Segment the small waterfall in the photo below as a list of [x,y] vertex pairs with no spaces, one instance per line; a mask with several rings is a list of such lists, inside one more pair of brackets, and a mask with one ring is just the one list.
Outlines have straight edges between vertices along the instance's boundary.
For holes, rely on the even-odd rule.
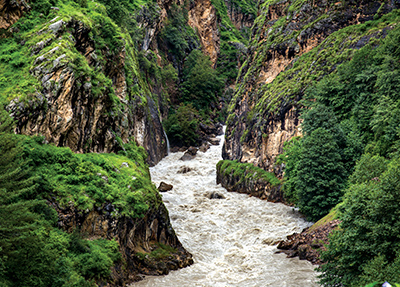
[[[243,194],[228,192],[222,187],[216,184],[216,164],[221,159],[221,149],[223,144],[224,136],[220,136],[221,142],[219,146],[213,146],[205,153],[199,151],[194,159],[187,161],[179,160],[183,152],[171,153],[155,166],[150,168],[152,179],[157,186],[161,181],[174,185],[172,190],[162,194],[163,200],[169,211],[172,224],[180,240],[185,248],[192,253],[195,262],[192,266],[172,272],[165,276],[146,276],[144,280],[131,285],[131,287],[143,286],[150,287],[191,287],[195,286],[214,287],[270,286],[295,287],[302,286],[311,287],[318,286],[314,267],[311,263],[294,258],[287,259],[285,254],[274,254],[277,250],[275,243],[280,240],[285,239],[287,235],[297,232],[310,225],[292,208],[279,203],[271,203]],[[218,193],[222,199],[210,199],[211,193]]]
[[165,131],[166,130],[162,130],[164,131],[164,135],[166,140],[167,146],[167,155],[171,154],[170,153],[170,145],[168,137]]

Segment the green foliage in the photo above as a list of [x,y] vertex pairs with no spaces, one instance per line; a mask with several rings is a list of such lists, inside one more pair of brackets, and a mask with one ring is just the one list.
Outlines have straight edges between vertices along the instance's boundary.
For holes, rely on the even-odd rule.
[[283,185],[284,196],[286,201],[290,203],[297,204],[299,200],[298,193],[298,189],[297,185],[298,179],[297,175],[298,173],[298,164],[301,158],[302,154],[302,142],[299,137],[295,137],[289,141],[284,143],[284,153],[278,156],[277,164],[285,163],[285,171]]
[[116,210],[114,216],[126,215],[136,218],[142,218],[150,205],[155,206],[159,203],[158,194],[150,179],[148,168],[145,162],[147,156],[143,149],[136,146],[133,141],[125,147],[124,153],[128,158],[122,155],[110,154],[73,154],[69,148],[60,148],[50,145],[42,144],[43,139],[38,137],[31,139],[25,139],[24,144],[25,156],[31,159],[31,165],[35,173],[41,175],[37,181],[41,186],[41,196],[47,197],[50,193],[56,195],[60,203],[67,206],[71,201],[79,210],[92,210],[95,206],[99,207],[108,202],[115,204]]
[[175,113],[171,114],[168,119],[163,122],[165,130],[171,143],[177,145],[183,144],[188,146],[196,144],[198,139],[198,131],[199,127],[198,114],[197,110],[190,104],[187,105],[181,104],[178,108]]
[[[236,79],[238,72],[238,63],[244,61],[243,58],[246,48],[248,40],[247,30],[245,28],[241,31],[238,30],[231,21],[228,15],[228,8],[226,2],[222,0],[212,0],[211,2],[216,9],[218,17],[220,20],[219,31],[220,29],[220,51],[216,65],[216,69],[221,76],[228,83],[232,83]],[[251,0],[233,0],[231,3],[233,9],[239,9],[245,14],[252,14],[255,18],[256,12],[256,4]]]
[[[327,251],[323,253],[322,257],[327,263],[319,267],[321,273],[321,282],[326,286],[336,286],[339,282],[345,286],[357,286],[364,285],[376,279],[396,282],[400,280],[398,271],[400,259],[398,253],[400,249],[399,241],[400,233],[399,219],[400,193],[400,159],[392,160],[385,171],[376,179],[368,180],[368,176],[372,176],[370,170],[361,168],[360,165],[365,164],[373,166],[379,162],[379,158],[367,157],[358,163],[357,171],[361,171],[359,175],[360,180],[348,188],[341,210],[341,228],[330,236],[330,243]],[[384,170],[385,162],[381,160],[382,165],[379,170]]]
[[160,40],[164,42],[167,46],[169,50],[178,60],[178,61],[182,61],[185,57],[192,50],[199,47],[199,40],[195,32],[188,24],[188,12],[185,8],[181,6],[173,5],[169,11],[168,18],[165,25],[163,29],[160,33]]
[[340,202],[345,181],[345,172],[339,151],[339,147],[332,134],[328,131],[322,128],[318,128],[305,137],[302,144],[302,154],[297,167],[298,171],[296,184],[297,192],[299,199],[298,203],[301,212],[305,214],[309,220],[316,221],[327,214],[331,208]]
[[145,260],[146,258],[152,260],[161,260],[169,257],[173,253],[177,252],[177,249],[174,248],[170,246],[160,243],[156,243],[155,246],[151,247],[154,249],[151,252],[147,253],[140,253],[140,252],[135,255],[142,259],[140,260]]
[[[28,139],[11,133],[12,123],[7,113],[1,110],[0,115],[0,269],[0,286],[19,287],[30,286],[51,287],[60,286],[65,287],[70,286],[89,287],[94,285],[91,279],[95,278],[100,279],[107,278],[110,274],[110,270],[113,264],[120,259],[117,242],[104,240],[88,241],[77,236],[68,234],[54,227],[58,220],[57,212],[37,196],[39,190],[42,194],[43,181],[38,174],[37,166],[41,164],[37,157],[40,151],[35,153],[35,157],[29,158],[26,152]],[[63,164],[67,164],[71,153],[55,154]],[[38,149],[39,144],[33,145],[31,142],[30,149]],[[85,248],[76,249],[76,242]],[[42,158],[42,164],[47,161]],[[44,197],[50,197],[49,193]]]
[[211,66],[211,62],[208,57],[204,55],[198,50],[193,50],[189,55],[186,60],[183,72],[183,77],[184,81],[181,86],[181,101],[185,103],[190,103],[199,110],[205,109],[205,110],[209,109],[211,103],[215,103],[218,96],[222,95],[223,81],[218,76],[216,71]]

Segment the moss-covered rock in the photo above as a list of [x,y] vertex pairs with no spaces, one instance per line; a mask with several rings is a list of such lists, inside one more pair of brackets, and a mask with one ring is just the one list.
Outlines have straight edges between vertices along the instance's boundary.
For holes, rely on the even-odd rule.
[[220,184],[229,191],[244,193],[274,202],[284,202],[283,194],[281,190],[280,180],[276,178],[274,174],[268,172],[251,164],[241,163],[235,161],[223,160],[217,163],[217,184]]

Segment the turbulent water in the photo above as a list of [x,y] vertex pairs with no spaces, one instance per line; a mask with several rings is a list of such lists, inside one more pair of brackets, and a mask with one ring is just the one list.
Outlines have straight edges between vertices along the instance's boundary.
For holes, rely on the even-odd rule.
[[[220,146],[212,146],[206,153],[198,152],[196,158],[190,161],[185,161],[178,160],[184,153],[174,153],[170,154],[151,170],[152,179],[157,185],[162,181],[174,185],[173,190],[163,194],[163,199],[169,211],[173,227],[184,247],[193,254],[195,265],[176,271],[172,271],[168,276],[154,277],[146,277],[144,281],[136,283],[131,286],[169,286],[173,287],[188,286],[205,286],[209,287],[230,286],[268,286],[281,287],[316,286],[316,274],[312,265],[306,261],[301,261],[297,258],[288,259],[282,254],[275,254],[276,248],[275,242],[284,238],[289,234],[300,231],[308,225],[293,208],[281,204],[271,203],[247,195],[227,192],[224,188],[216,184],[216,164],[221,158],[222,141]],[[226,197],[223,199],[209,199],[209,193],[215,192]],[[177,172],[184,166],[191,168],[190,172],[183,174]]]

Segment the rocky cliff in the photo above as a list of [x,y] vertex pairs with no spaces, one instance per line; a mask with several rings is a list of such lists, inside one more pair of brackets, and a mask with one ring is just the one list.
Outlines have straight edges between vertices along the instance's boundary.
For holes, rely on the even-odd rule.
[[[260,4],[258,14],[253,29],[246,60],[241,69],[237,82],[235,95],[230,104],[225,146],[223,152],[224,159],[236,159],[242,162],[250,162],[264,169],[281,175],[281,167],[275,165],[277,155],[282,153],[284,143],[295,136],[301,135],[299,113],[301,106],[300,101],[306,89],[326,75],[333,72],[339,64],[350,59],[355,50],[374,41],[378,44],[380,38],[385,37],[387,29],[391,29],[394,22],[390,15],[386,20],[378,21],[386,14],[400,6],[400,1],[286,1],[266,1]],[[367,21],[372,24],[363,25]]]
[[210,0],[196,0],[191,6],[189,12],[189,16],[188,23],[192,28],[196,29],[200,39],[203,52],[210,57],[210,59],[215,66],[219,54],[220,44],[220,39],[219,30],[217,25],[218,21],[215,8],[212,4]]
[[19,20],[23,15],[25,13],[31,9],[31,8],[28,3],[30,1],[19,0],[15,1],[1,0],[0,3],[0,32],[2,28],[3,30],[7,29],[13,24]]
[[[79,229],[82,235],[91,240],[102,238],[107,239],[116,239],[119,244],[122,257],[122,261],[113,267],[112,274],[112,286],[125,286],[131,282],[140,280],[142,275],[161,275],[168,274],[170,270],[176,270],[187,266],[193,263],[192,255],[183,248],[172,227],[169,218],[168,212],[162,202],[158,207],[154,207],[147,212],[143,219],[135,219],[131,217],[116,217],[112,215],[115,211],[115,207],[111,204],[106,204],[101,208],[87,212],[83,212],[78,210],[73,207],[62,207],[56,202],[48,203],[55,208],[59,217],[58,226],[69,233]],[[162,256],[154,257],[154,251],[159,251],[160,249],[167,253]]]
[[[149,155],[148,162],[152,165],[156,164],[167,152],[166,142],[158,110],[138,71],[138,66],[132,41],[128,35],[124,35],[109,21],[104,24],[109,30],[90,27],[101,19],[86,17],[82,19],[69,15],[66,11],[54,9],[49,13],[52,19],[36,27],[36,31],[26,34],[20,32],[22,51],[30,54],[29,62],[24,65],[30,67],[28,76],[36,80],[36,88],[27,93],[17,90],[7,108],[17,120],[17,132],[29,135],[43,134],[46,140],[59,146],[67,146],[76,152],[104,152],[119,151],[121,142],[125,143],[133,139],[147,150]],[[117,35],[106,36],[110,31]],[[103,18],[107,18],[103,11]]]

